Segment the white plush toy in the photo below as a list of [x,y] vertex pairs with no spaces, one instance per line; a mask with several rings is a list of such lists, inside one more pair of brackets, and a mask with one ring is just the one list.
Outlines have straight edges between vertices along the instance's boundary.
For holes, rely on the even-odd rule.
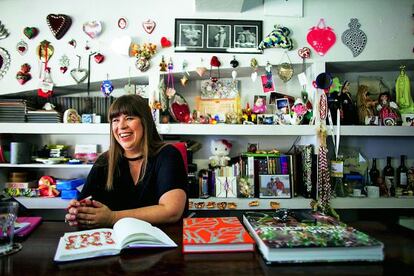
[[230,152],[232,145],[229,141],[224,139],[219,139],[221,140],[212,140],[211,143],[211,153],[214,155],[209,158],[211,167],[214,167],[227,166],[227,164],[230,159],[228,156]]

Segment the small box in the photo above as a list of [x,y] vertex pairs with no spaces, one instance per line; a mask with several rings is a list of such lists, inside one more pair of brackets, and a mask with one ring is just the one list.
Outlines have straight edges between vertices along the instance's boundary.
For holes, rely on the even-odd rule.
[[93,123],[93,114],[82,114],[82,115],[81,119],[82,123]]
[[83,178],[77,178],[73,179],[57,179],[56,182],[56,188],[61,191],[63,192],[65,190],[73,190],[77,188],[79,186],[84,184],[85,183],[85,179]]
[[78,192],[75,188],[75,190],[62,190],[61,193],[61,198],[64,199],[77,199],[77,198],[79,194],[79,190]]

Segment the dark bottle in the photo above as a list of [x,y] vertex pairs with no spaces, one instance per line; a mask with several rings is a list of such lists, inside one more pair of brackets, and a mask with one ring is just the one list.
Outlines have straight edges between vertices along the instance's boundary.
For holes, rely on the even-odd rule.
[[405,164],[406,155],[401,155],[401,158],[400,165],[397,169],[397,182],[398,194],[396,195],[399,195],[403,193],[407,190],[407,174],[408,170]]
[[391,164],[391,161],[392,157],[387,156],[387,165],[384,167],[383,172],[385,183],[388,190],[389,195],[394,196],[395,196],[395,180],[394,175],[395,171]]
[[377,169],[376,164],[376,158],[373,158],[372,166],[370,170],[369,171],[370,181],[370,185],[378,186],[378,179],[380,176],[379,170]]

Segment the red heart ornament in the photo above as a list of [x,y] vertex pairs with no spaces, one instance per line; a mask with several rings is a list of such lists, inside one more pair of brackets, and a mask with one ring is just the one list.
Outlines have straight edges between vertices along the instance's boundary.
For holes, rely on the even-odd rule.
[[39,32],[39,30],[35,27],[25,27],[23,31],[24,35],[28,38],[31,39],[37,36]]
[[53,14],[49,14],[46,19],[49,27],[52,33],[58,40],[62,38],[66,33],[70,27],[72,23],[72,21],[70,17],[66,15],[62,14],[57,14],[59,15]]
[[163,48],[170,47],[172,45],[171,41],[166,38],[167,37],[162,37],[161,40],[161,45]]
[[310,45],[319,55],[324,56],[327,52],[334,44],[336,41],[336,36],[332,28],[328,27],[326,27],[324,20],[325,19],[320,19],[318,25],[311,28],[307,35],[307,41]]
[[309,58],[311,53],[311,51],[308,47],[304,47],[298,50],[298,55],[303,59]]
[[156,26],[156,24],[153,20],[149,19],[148,20],[143,22],[142,25],[146,33],[151,34],[155,28]]
[[65,66],[61,66],[60,69],[60,71],[64,74],[67,70],[68,68]]
[[94,56],[94,58],[95,62],[99,64],[103,62],[105,58],[102,54],[98,53]]

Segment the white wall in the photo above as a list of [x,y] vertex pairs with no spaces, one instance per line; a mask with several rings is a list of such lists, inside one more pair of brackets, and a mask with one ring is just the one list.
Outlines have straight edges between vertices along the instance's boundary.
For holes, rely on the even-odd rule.
[[[134,68],[135,59],[121,56],[113,52],[110,48],[111,41],[115,38],[124,35],[130,35],[136,43],[150,42],[159,44],[161,36],[165,36],[173,41],[174,37],[174,18],[194,18],[263,20],[263,35],[268,34],[276,23],[290,28],[296,47],[288,54],[293,63],[302,63],[297,54],[297,49],[307,45],[306,38],[309,28],[316,25],[320,18],[325,18],[327,25],[333,28],[337,36],[337,42],[323,58],[313,53],[310,62],[365,60],[413,59],[414,36],[412,32],[414,25],[412,16],[414,1],[410,0],[334,0],[330,1],[316,0],[304,0],[304,18],[265,16],[263,12],[263,5],[256,5],[251,9],[241,13],[195,13],[193,0],[114,1],[82,0],[61,1],[39,0],[0,0],[0,20],[10,32],[10,37],[0,41],[0,46],[8,51],[12,59],[9,71],[0,82],[0,95],[36,89],[38,84],[39,60],[35,53],[36,48],[42,40],[46,39],[51,42],[55,49],[54,55],[50,61],[54,85],[62,86],[75,84],[69,73],[63,74],[59,72],[59,59],[64,54],[69,56],[71,63],[69,70],[77,66],[76,54],[83,56],[81,68],[87,68],[87,52],[83,49],[89,37],[82,32],[82,24],[87,21],[100,20],[104,25],[104,30],[100,37],[90,42],[91,50],[99,51],[107,58],[100,66],[92,62],[91,82],[105,80],[108,73],[111,79],[127,77],[130,67],[133,76],[143,75]],[[199,66],[201,56],[207,66],[212,55],[207,53],[174,53],[174,48],[159,49],[152,61],[152,67],[147,74],[154,75],[158,73],[161,56],[172,57],[176,68],[181,68],[182,60],[187,59],[190,71]],[[340,40],[342,33],[347,29],[350,18],[358,18],[361,24],[361,29],[368,35],[368,42],[364,52],[354,59],[351,52]],[[73,23],[66,35],[60,40],[55,39],[48,28],[45,17],[50,13],[71,15]],[[240,54],[236,56],[242,66],[248,67],[250,59],[254,56],[262,66],[268,61],[275,65],[281,62],[283,49],[266,49],[263,55]],[[21,65],[27,62],[32,66],[32,80],[22,86],[16,81],[15,76]],[[141,23],[149,18],[158,23],[151,36],[143,31]],[[28,26],[38,27],[40,34],[35,39],[29,40],[23,34],[23,29]],[[23,38],[29,45],[29,51],[24,56],[20,56],[15,49],[17,43]],[[122,15],[129,20],[129,27],[125,30],[118,29],[117,21]],[[234,54],[217,54],[226,68]],[[72,37],[78,45],[75,51],[68,43]],[[260,4],[260,0],[254,0]]]

